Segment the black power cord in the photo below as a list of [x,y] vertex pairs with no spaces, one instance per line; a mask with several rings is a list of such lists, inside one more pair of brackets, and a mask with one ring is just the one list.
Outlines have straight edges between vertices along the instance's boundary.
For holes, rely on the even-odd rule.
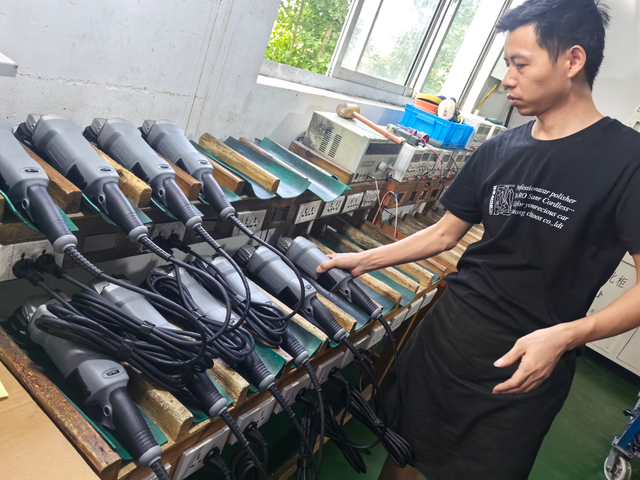
[[231,480],[232,476],[230,468],[222,458],[220,454],[221,453],[218,447],[214,447],[204,456],[204,464],[213,467],[217,468],[224,476],[226,480]]
[[342,387],[343,397],[345,401],[345,411],[350,413],[373,433],[383,445],[392,460],[402,469],[413,460],[413,451],[410,445],[401,436],[385,426],[364,397],[359,391],[353,389],[340,373],[336,371],[332,371],[329,376],[329,380],[335,382]]
[[169,474],[162,463],[161,460],[158,460],[152,464],[150,466],[157,478],[157,480],[171,480],[171,478]]

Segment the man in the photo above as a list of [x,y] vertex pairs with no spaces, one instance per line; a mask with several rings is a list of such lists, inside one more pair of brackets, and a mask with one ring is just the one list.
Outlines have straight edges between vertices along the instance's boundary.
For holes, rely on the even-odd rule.
[[397,243],[356,254],[337,255],[319,267],[320,271],[336,266],[350,270],[356,276],[372,270],[431,257],[454,247],[474,223],[483,222],[485,230],[482,240],[468,247],[458,264],[458,272],[447,277],[449,289],[424,318],[400,356],[401,403],[395,428],[414,447],[414,468],[398,469],[388,458],[380,479],[416,479],[421,472],[429,480],[487,479],[520,480],[528,477],[541,443],[568,394],[574,371],[575,350],[588,342],[622,333],[640,325],[640,284],[635,285],[610,306],[590,316],[584,317],[598,289],[607,281],[627,250],[633,255],[640,279],[640,134],[597,111],[590,92],[603,57],[605,29],[609,19],[606,8],[593,0],[529,0],[502,16],[497,29],[508,32],[504,51],[508,70],[503,82],[512,105],[523,115],[537,116],[536,120],[483,143],[440,200],[448,211],[440,222]]

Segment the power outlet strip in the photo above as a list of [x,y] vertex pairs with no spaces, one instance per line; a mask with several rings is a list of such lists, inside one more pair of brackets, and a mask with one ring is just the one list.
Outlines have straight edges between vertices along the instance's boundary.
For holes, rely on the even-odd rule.
[[[152,240],[160,236],[167,238],[174,233],[178,235],[179,240],[183,240],[186,232],[186,227],[183,223],[178,221],[168,222],[159,224],[155,224],[151,230],[150,237]],[[143,252],[148,252],[149,250],[141,244],[138,251]]]
[[295,219],[293,224],[297,224],[314,220],[317,216],[319,212],[322,201],[318,200],[316,201],[310,202],[300,205]]
[[396,330],[402,323],[407,318],[409,311],[410,310],[406,309],[404,311],[398,314],[394,317],[390,323],[390,327],[392,330]]
[[370,350],[376,346],[385,336],[384,326],[380,325],[373,329],[369,337],[369,342],[364,349]]
[[361,203],[360,208],[364,208],[373,206],[378,200],[379,196],[379,190],[369,190],[365,192]]
[[339,367],[343,361],[344,351],[331,358],[327,360],[316,368],[316,375],[320,384],[326,382],[331,371],[335,367]]
[[346,197],[345,204],[343,208],[343,213],[353,211],[359,208],[365,192],[361,192],[356,194],[350,195]]
[[[257,211],[238,212],[237,217],[246,227],[254,233],[257,233],[262,230],[262,225],[263,225],[267,210],[261,210]],[[237,236],[241,234],[241,231],[235,226],[232,233],[232,236]]]
[[[342,363],[339,368],[343,368],[350,364],[355,358],[353,354],[350,350],[346,350],[344,354]],[[355,348],[363,350],[366,345],[368,344],[370,337],[368,334],[353,344]]]
[[209,451],[216,446],[221,452],[231,431],[226,426],[190,449],[184,451],[179,459],[171,480],[182,480],[204,466],[204,458]]
[[[308,389],[311,384],[311,379],[307,373],[303,377],[291,383],[282,389],[282,394],[286,401],[291,405],[295,402],[296,397],[300,391],[304,388]],[[278,403],[276,403],[273,413],[278,414],[283,410],[282,406]]]
[[178,239],[183,240],[186,232],[186,226],[182,222],[177,221],[173,222],[170,222],[158,224],[155,224],[151,232],[151,238],[153,239],[159,236],[166,238],[175,233],[180,238]]
[[424,298],[421,308],[422,308],[430,304],[434,298],[437,292],[437,289],[435,289],[425,295]]
[[320,217],[325,217],[331,215],[339,214],[345,201],[345,196],[343,195],[332,201],[325,204],[322,212]]
[[24,257],[35,261],[41,254],[46,253],[53,254],[57,264],[62,266],[64,255],[55,253],[52,246],[48,240],[40,240],[40,241],[20,243],[9,245],[2,245],[0,248],[0,281],[10,280],[17,278],[12,274],[12,269],[15,264]]
[[412,303],[411,302],[409,310],[407,314],[407,318],[411,318],[421,307],[424,299],[422,296],[420,299],[416,300]]
[[[243,431],[253,422],[255,422],[258,428],[267,422],[275,406],[276,402],[274,397],[271,397],[266,400],[255,407],[251,410],[247,411],[238,418],[237,423],[241,430]],[[232,433],[229,438],[229,444],[233,446],[238,440]]]

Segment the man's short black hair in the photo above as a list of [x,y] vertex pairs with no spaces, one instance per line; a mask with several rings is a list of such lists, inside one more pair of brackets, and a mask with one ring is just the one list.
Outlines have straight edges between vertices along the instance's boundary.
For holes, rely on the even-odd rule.
[[547,51],[552,61],[556,62],[560,54],[575,45],[581,46],[586,52],[585,74],[590,87],[593,87],[593,83],[602,62],[605,43],[605,29],[608,25],[610,19],[608,7],[597,0],[526,0],[523,4],[510,10],[502,16],[497,25],[497,30],[501,32],[510,32],[524,25],[533,24],[538,44]]

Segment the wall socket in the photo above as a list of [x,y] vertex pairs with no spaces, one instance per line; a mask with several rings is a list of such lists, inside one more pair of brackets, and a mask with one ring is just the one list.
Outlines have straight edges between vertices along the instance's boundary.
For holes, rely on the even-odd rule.
[[335,367],[339,368],[342,363],[344,351],[332,357],[324,362],[325,363],[320,364],[316,370],[316,375],[320,384],[326,382],[331,371]]
[[372,206],[378,201],[379,196],[379,190],[369,190],[365,192],[361,203],[360,208],[364,208]]
[[[286,401],[291,405],[295,402],[296,397],[300,391],[304,388],[308,389],[311,384],[311,379],[307,373],[304,376],[297,380],[284,387],[281,392]],[[276,414],[280,413],[283,409],[279,403],[276,403],[273,413]]]
[[401,313],[397,314],[390,322],[390,326],[392,330],[396,330],[402,323],[407,318],[409,311],[409,309],[404,309]]
[[[237,212],[237,218],[250,230],[256,234],[262,230],[262,225],[263,225],[267,210],[260,210],[256,211]],[[232,236],[237,236],[241,234],[240,230],[235,226],[232,233]]]
[[[255,422],[258,428],[267,422],[275,406],[276,402],[274,397],[269,398],[252,409],[244,413],[237,419],[237,423],[241,430],[243,431],[253,422]],[[235,444],[238,440],[232,433],[229,438],[229,444],[231,445]]]
[[184,451],[179,459],[171,480],[182,480],[201,468],[204,464],[204,458],[209,451],[216,446],[221,452],[230,434],[229,427],[224,427],[198,444],[189,449]]
[[343,213],[353,211],[359,208],[365,192],[361,192],[356,194],[350,195],[346,197],[345,204],[343,208]]
[[[150,232],[150,238],[153,240],[159,236],[167,238],[173,233],[178,234],[179,240],[183,240],[186,232],[186,227],[183,223],[178,221],[169,222],[158,224],[154,224]],[[138,251],[143,252],[148,252],[149,250],[141,244]]]
[[10,280],[17,278],[12,274],[12,269],[15,264],[23,258],[28,258],[35,261],[41,254],[46,253],[53,254],[57,264],[62,266],[64,255],[55,253],[52,246],[48,240],[40,240],[40,241],[20,243],[9,245],[2,245],[0,249],[0,281]]
[[321,213],[320,217],[323,217],[331,215],[339,214],[345,201],[345,196],[343,195],[330,202],[326,203],[325,204]]
[[364,349],[370,350],[376,346],[384,337],[385,333],[384,326],[380,325],[373,329],[369,337],[369,342]]
[[297,224],[310,221],[315,219],[319,212],[322,201],[318,200],[316,201],[310,202],[300,205],[295,219],[294,224]]
[[[347,349],[344,354],[342,363],[339,368],[343,368],[350,364],[355,358],[352,352]],[[361,350],[368,344],[370,337],[371,336],[367,335],[355,342],[354,347]]]

